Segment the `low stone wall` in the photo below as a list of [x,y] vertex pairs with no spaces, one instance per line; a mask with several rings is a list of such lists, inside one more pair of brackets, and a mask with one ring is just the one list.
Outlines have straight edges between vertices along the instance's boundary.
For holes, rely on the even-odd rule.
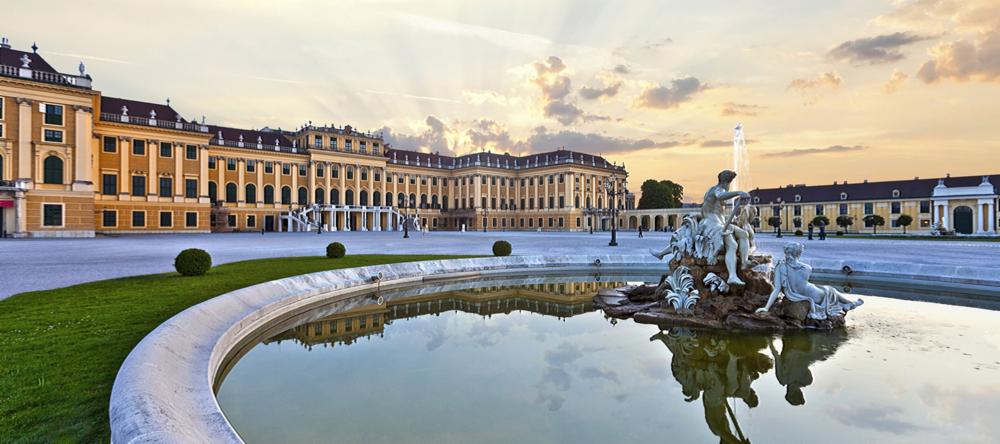
[[[374,289],[373,276],[382,275],[380,286],[384,290],[444,279],[509,274],[521,275],[548,272],[611,273],[627,271],[631,273],[662,273],[667,265],[647,255],[633,256],[592,255],[588,256],[520,256],[446,260],[382,265],[320,272],[277,280],[234,291],[194,306],[174,316],[146,336],[132,351],[121,366],[113,387],[109,410],[113,443],[169,442],[174,443],[242,443],[221,411],[214,394],[213,385],[226,359],[239,347],[245,346],[254,333],[275,321],[324,303],[357,299],[358,303],[368,303],[364,296]],[[1000,276],[990,270],[961,267],[933,267],[853,261],[811,261],[816,274],[841,275],[844,264],[852,268],[851,280],[859,283],[882,280],[914,283],[920,285],[936,282],[948,285],[977,285],[1000,293]]]

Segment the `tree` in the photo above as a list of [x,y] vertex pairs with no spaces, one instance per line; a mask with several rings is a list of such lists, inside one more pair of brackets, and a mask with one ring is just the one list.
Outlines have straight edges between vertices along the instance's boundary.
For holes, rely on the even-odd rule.
[[655,209],[678,208],[682,207],[683,193],[683,186],[668,180],[657,181],[653,179],[648,179],[641,185],[641,196],[638,205],[638,209]]
[[836,218],[837,225],[843,228],[843,231],[847,232],[849,227],[853,225],[853,217],[846,215],[841,215]]
[[873,234],[877,234],[877,227],[885,225],[885,220],[882,216],[874,214],[864,216],[864,222],[873,228]]
[[773,217],[769,217],[767,221],[769,226],[774,227],[776,232],[781,225],[782,221],[780,217],[776,216],[771,216]]
[[811,224],[816,227],[819,227],[820,225],[827,226],[830,224],[830,220],[825,216],[821,215],[817,216],[816,216],[811,220]]
[[906,234],[906,230],[908,226],[912,224],[913,219],[910,215],[906,214],[901,214],[897,219],[897,224],[903,227],[903,233]]

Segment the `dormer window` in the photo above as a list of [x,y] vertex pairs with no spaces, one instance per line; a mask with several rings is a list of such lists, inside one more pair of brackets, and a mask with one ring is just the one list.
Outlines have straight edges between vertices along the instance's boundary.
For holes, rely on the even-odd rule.
[[848,194],[845,192],[841,192],[840,195],[840,200],[847,200],[848,198]]
[[760,200],[759,196],[755,196],[753,200],[755,204],[760,202]]
[[892,196],[893,198],[897,198],[900,197],[900,192],[898,189],[894,189],[893,191],[892,189]]
[[794,201],[797,202],[801,202],[801,196],[797,194],[794,197]]

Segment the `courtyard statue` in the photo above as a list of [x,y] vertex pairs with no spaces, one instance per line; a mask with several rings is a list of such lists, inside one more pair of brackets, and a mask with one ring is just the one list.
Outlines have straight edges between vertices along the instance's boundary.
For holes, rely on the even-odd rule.
[[804,246],[797,242],[789,242],[784,247],[785,258],[777,262],[774,268],[773,279],[773,289],[764,307],[757,310],[758,313],[768,312],[782,293],[786,299],[795,302],[805,301],[809,303],[808,319],[825,320],[832,316],[843,316],[846,312],[863,304],[863,300],[859,298],[855,301],[848,299],[830,285],[816,285],[808,282],[813,268],[799,260],[804,250]]
[[811,268],[799,260],[803,251],[802,244],[791,244],[785,247],[785,257],[773,269],[771,256],[755,252],[755,210],[748,205],[750,196],[746,192],[728,190],[737,174],[727,170],[719,173],[717,184],[707,190],[700,213],[685,216],[681,225],[671,236],[668,245],[661,251],[649,251],[656,257],[667,262],[667,269],[658,282],[603,290],[595,296],[594,303],[609,316],[615,318],[630,318],[638,322],[678,327],[770,331],[809,329],[827,330],[844,326],[847,312],[863,304],[862,300],[852,301],[832,287],[815,285],[809,282]]

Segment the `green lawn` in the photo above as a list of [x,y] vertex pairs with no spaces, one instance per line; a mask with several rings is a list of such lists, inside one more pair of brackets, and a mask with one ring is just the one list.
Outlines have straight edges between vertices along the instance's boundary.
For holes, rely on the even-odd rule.
[[109,442],[108,403],[111,390],[118,368],[131,349],[149,332],[168,318],[188,307],[220,294],[266,281],[323,270],[380,264],[449,258],[455,256],[399,255],[356,255],[338,259],[319,257],[298,257],[254,260],[220,265],[202,277],[183,277],[175,273],[158,274],[99,281],[53,290],[22,293],[0,302],[0,442]]

